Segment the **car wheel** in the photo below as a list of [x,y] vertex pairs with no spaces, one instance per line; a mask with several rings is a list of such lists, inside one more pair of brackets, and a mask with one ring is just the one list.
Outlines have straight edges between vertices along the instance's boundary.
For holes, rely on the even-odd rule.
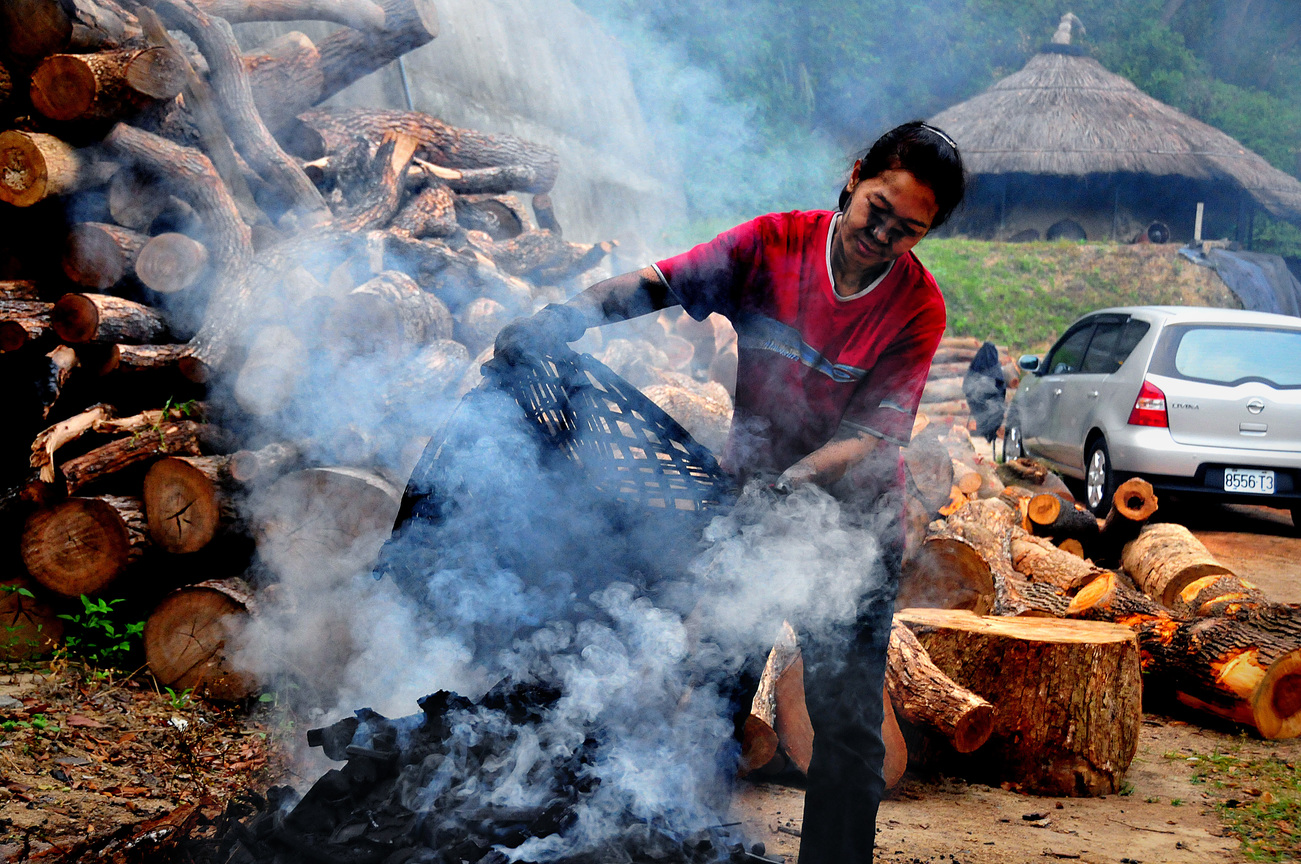
[[1008,419],[1005,427],[1003,449],[1003,457],[1005,462],[1023,457],[1025,453],[1022,431],[1019,425],[1019,420],[1013,416]]
[[1100,437],[1090,445],[1086,454],[1085,489],[1087,506],[1098,517],[1104,516],[1109,510],[1115,487],[1109,454],[1105,441]]

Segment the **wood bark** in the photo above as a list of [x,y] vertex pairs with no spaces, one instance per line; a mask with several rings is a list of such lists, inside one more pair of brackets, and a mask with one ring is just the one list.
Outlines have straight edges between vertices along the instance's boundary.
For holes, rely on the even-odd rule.
[[358,136],[376,144],[388,133],[409,135],[420,143],[415,156],[436,164],[458,169],[462,178],[446,182],[455,192],[497,192],[520,191],[538,193],[548,192],[554,185],[559,166],[556,154],[548,148],[505,134],[489,134],[452,126],[424,113],[381,109],[338,109],[306,112],[300,119],[321,138],[320,148],[324,154],[342,153],[352,148]]
[[795,661],[799,656],[796,634],[788,621],[784,623],[768,655],[753,698],[749,715],[742,731],[742,752],[739,773],[742,777],[769,764],[778,753],[779,741],[776,730],[777,724],[777,681]]
[[338,31],[318,44],[321,71],[324,82],[321,92],[321,100],[327,99],[351,84],[434,39],[439,33],[438,15],[433,0],[379,0],[385,15],[384,28],[378,31],[347,29]]
[[205,277],[210,257],[207,248],[200,242],[184,234],[171,232],[158,235],[148,239],[141,249],[135,263],[135,273],[142,284],[159,293],[170,294],[185,290],[201,282]]
[[155,462],[146,473],[143,486],[143,498],[150,536],[159,548],[174,554],[185,554],[201,550],[222,533],[230,529],[237,521],[236,509],[230,493],[231,481],[228,471],[229,456],[205,456],[201,457],[166,457]]
[[1174,614],[1184,617],[1221,617],[1233,619],[1279,638],[1301,644],[1301,606],[1274,602],[1254,584],[1235,575],[1207,575],[1190,583],[1178,594],[1173,605]]
[[807,774],[813,751],[814,734],[805,699],[802,656],[798,652],[789,666],[778,675],[774,684],[774,691],[776,704],[775,727],[780,749],[800,773]]
[[12,77],[8,69],[3,62],[0,62],[0,106],[3,106],[13,93],[13,84]]
[[144,235],[117,225],[87,221],[74,226],[66,239],[62,256],[62,267],[65,274],[75,284],[93,291],[102,292],[116,285],[133,273],[138,256],[149,238]]
[[171,0],[159,0],[155,11],[171,26],[185,31],[196,43],[209,65],[208,81],[220,106],[226,130],[239,153],[270,187],[300,223],[308,226],[328,221],[330,214],[319,192],[296,162],[286,155],[267,129],[257,111],[239,50],[229,23],[220,18],[211,18],[193,7]]
[[162,182],[130,167],[122,167],[110,178],[108,186],[108,207],[111,218],[119,225],[136,231],[145,232],[168,205],[170,196]]
[[234,701],[246,698],[256,691],[256,683],[251,675],[235,666],[231,656],[232,649],[248,619],[256,610],[253,591],[241,578],[203,581],[176,590],[162,600],[146,621],[144,639],[146,661],[151,672],[160,683],[179,691],[189,689],[206,698],[222,701]]
[[981,555],[976,546],[962,534],[939,522],[937,528],[930,530],[916,553],[904,562],[895,608],[923,607],[970,610],[978,614],[987,614],[994,609],[996,595],[994,578],[990,565]]
[[75,344],[90,342],[129,343],[148,343],[163,340],[167,337],[167,326],[160,314],[150,307],[111,295],[88,294],[66,294],[55,303],[51,313],[52,325],[56,334],[65,342]]
[[1012,538],[1010,545],[1013,567],[1032,581],[1050,584],[1071,595],[1095,579],[1110,572],[1055,546],[1044,538],[1021,534]]
[[95,159],[89,154],[76,150],[60,139],[48,134],[10,129],[0,132],[0,202],[20,207],[27,207],[53,196],[67,194],[105,182],[116,169],[115,165]]
[[956,683],[935,664],[910,629],[896,620],[892,627],[887,657],[886,682],[891,704],[909,722],[936,732],[943,736],[958,753],[970,753],[982,746],[993,732],[994,708],[989,702]]
[[917,500],[923,507],[929,518],[933,518],[949,499],[950,490],[955,483],[953,462],[946,449],[934,435],[922,434],[911,441],[903,451],[907,496]]
[[998,477],[1007,485],[1017,485],[1036,493],[1047,492],[1058,495],[1067,501],[1074,501],[1074,496],[1062,480],[1044,465],[1025,457],[1001,463],[996,469]]
[[66,345],[59,345],[45,356],[45,360],[41,365],[41,378],[38,382],[43,420],[48,418],[79,362],[76,352]]
[[450,236],[456,232],[457,228],[454,194],[446,185],[439,183],[422,188],[403,205],[392,222],[392,228],[413,238],[440,237]]
[[1072,617],[1099,620],[1113,620],[1133,629],[1138,635],[1146,680],[1155,688],[1172,693],[1178,701],[1194,709],[1255,728],[1264,738],[1277,739],[1301,736],[1301,650],[1292,639],[1282,639],[1235,620],[1224,618],[1175,619],[1159,603],[1128,588],[1113,574],[1092,583],[1077,594],[1068,613]]
[[127,49],[88,54],[57,54],[45,58],[32,74],[30,95],[33,105],[41,114],[55,121],[102,120],[123,117],[136,112],[153,100],[171,100],[183,91],[185,80],[183,59],[169,48],[153,46],[141,49]]
[[966,775],[1034,794],[1075,796],[1117,793],[1137,747],[1141,715],[1140,657],[1132,632],[1127,628],[1096,622],[1016,618],[980,617],[964,611],[938,610],[907,610],[895,618],[912,630],[940,670],[996,707],[991,737],[978,751],[954,762]]
[[320,66],[320,56],[315,44],[304,34],[294,30],[243,55],[242,60],[257,110],[269,130],[276,133],[292,123],[298,115],[310,109],[321,100],[324,81]]
[[48,654],[56,648],[62,638],[64,627],[54,607],[41,596],[42,589],[32,580],[22,576],[0,580],[0,659],[9,662],[27,660]]
[[562,228],[555,214],[553,205],[550,195],[545,193],[539,193],[532,196],[531,204],[536,223],[539,229],[551,232],[558,236],[563,234]]
[[132,466],[151,460],[159,455],[200,455],[199,439],[202,429],[201,424],[188,420],[160,420],[155,426],[111,442],[65,462],[60,468],[69,494],[75,494],[92,483]]
[[107,587],[141,557],[149,544],[140,499],[105,495],[92,498],[70,498],[49,508],[38,511],[27,519],[20,543],[20,552],[28,573],[49,591],[64,597],[74,598],[84,594],[93,596]]
[[388,270],[353,290],[338,303],[328,326],[329,331],[356,353],[367,354],[382,350],[401,351],[439,339],[450,339],[453,331],[453,319],[445,304],[433,295],[422,290],[411,277],[399,271]]
[[1123,565],[1141,591],[1167,607],[1173,606],[1181,592],[1190,584],[1206,576],[1234,574],[1216,560],[1186,527],[1172,523],[1161,523],[1144,527],[1136,538],[1125,546],[1122,555]]
[[207,367],[219,366],[248,323],[243,312],[255,290],[251,283],[252,237],[249,229],[240,218],[237,206],[209,159],[197,150],[180,146],[157,136],[120,124],[104,139],[112,152],[144,168],[154,175],[168,177],[179,195],[189,202],[200,215],[206,228],[207,247],[213,261],[212,278],[213,289],[204,323],[191,341],[193,361]]
[[55,424],[38,433],[31,446],[30,467],[37,469],[42,482],[53,483],[57,480],[54,455],[62,446],[77,440],[93,430],[95,423],[113,418],[113,406],[100,404],[92,407],[79,414]]
[[479,298],[472,301],[462,308],[455,317],[454,328],[454,337],[475,354],[492,345],[499,330],[512,319],[510,314],[502,304],[489,298]]
[[116,371],[124,375],[130,375],[141,372],[155,372],[173,369],[188,380],[198,383],[203,383],[203,372],[194,361],[188,346],[183,344],[134,345],[116,344],[116,361],[111,371]]
[[38,284],[30,280],[0,280],[0,300],[39,300],[41,296]]
[[1098,561],[1108,564],[1119,564],[1125,545],[1137,537],[1142,528],[1158,508],[1158,500],[1151,485],[1140,478],[1133,478],[1121,484],[1113,495],[1112,505],[1106,518],[1100,526],[1100,536],[1091,551]]
[[389,537],[400,503],[400,491],[377,475],[359,469],[336,467],[307,469],[286,474],[275,481],[257,503],[259,556],[283,579],[325,584],[370,570],[383,542]]
[[209,15],[224,18],[232,24],[262,21],[289,21],[310,20],[331,21],[359,30],[378,30],[385,27],[385,12],[379,5],[369,0],[196,0],[195,5]]
[[298,446],[288,442],[276,442],[255,450],[241,450],[233,454],[227,467],[232,480],[244,486],[266,485],[296,465],[301,456]]
[[1027,516],[1036,535],[1050,538],[1056,542],[1070,538],[1078,540],[1085,548],[1091,548],[1096,542],[1099,532],[1098,520],[1088,511],[1077,507],[1073,499],[1068,499],[1054,493],[1045,492],[1036,495],[1030,499],[1027,510]]
[[53,334],[51,315],[53,304],[32,300],[0,300],[0,353],[17,351],[34,342],[38,342]]
[[0,6],[0,36],[11,54],[29,61],[68,49],[84,52],[116,47],[140,36],[140,29],[131,14],[112,3],[97,3],[90,0],[73,0],[69,3],[58,0],[9,0]]
[[336,162],[335,183],[343,195],[343,204],[335,214],[334,228],[346,231],[362,231],[387,227],[397,212],[402,200],[407,169],[418,145],[415,137],[401,133],[389,132],[385,134],[372,155],[369,145],[361,140]]

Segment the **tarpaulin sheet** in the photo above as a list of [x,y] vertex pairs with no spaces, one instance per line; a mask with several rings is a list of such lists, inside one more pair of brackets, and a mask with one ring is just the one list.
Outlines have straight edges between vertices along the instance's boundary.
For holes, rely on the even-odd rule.
[[1205,255],[1197,246],[1184,246],[1179,252],[1194,263],[1214,269],[1221,279],[1241,301],[1247,310],[1301,316],[1301,284],[1288,268],[1285,261],[1278,255],[1211,248]]

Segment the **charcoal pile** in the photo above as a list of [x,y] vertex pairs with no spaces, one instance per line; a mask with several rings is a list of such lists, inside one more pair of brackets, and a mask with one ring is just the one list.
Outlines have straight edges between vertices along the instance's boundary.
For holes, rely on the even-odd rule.
[[[308,731],[308,741],[344,767],[324,773],[300,798],[288,787],[273,787],[263,801],[254,796],[231,805],[212,836],[189,843],[191,860],[231,862],[423,862],[430,864],[503,864],[510,860],[532,861],[524,847],[529,841],[562,836],[574,829],[600,780],[593,769],[599,743],[593,736],[580,741],[550,740],[545,716],[561,694],[544,686],[502,682],[475,703],[444,690],[419,700],[421,714],[392,720],[366,709],[326,727]],[[580,864],[615,862],[664,862],[668,864],[711,864],[715,862],[773,862],[759,846],[749,848],[725,826],[707,826],[682,837],[663,826],[626,817],[599,845],[545,859]]]

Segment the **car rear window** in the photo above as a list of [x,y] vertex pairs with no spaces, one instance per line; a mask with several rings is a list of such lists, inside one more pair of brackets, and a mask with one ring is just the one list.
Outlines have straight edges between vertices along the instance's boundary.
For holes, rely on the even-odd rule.
[[1301,330],[1195,325],[1175,325],[1167,329],[1162,338],[1162,345],[1152,363],[1152,371],[1162,375],[1225,385],[1234,385],[1251,381],[1259,381],[1278,388],[1301,388]]

